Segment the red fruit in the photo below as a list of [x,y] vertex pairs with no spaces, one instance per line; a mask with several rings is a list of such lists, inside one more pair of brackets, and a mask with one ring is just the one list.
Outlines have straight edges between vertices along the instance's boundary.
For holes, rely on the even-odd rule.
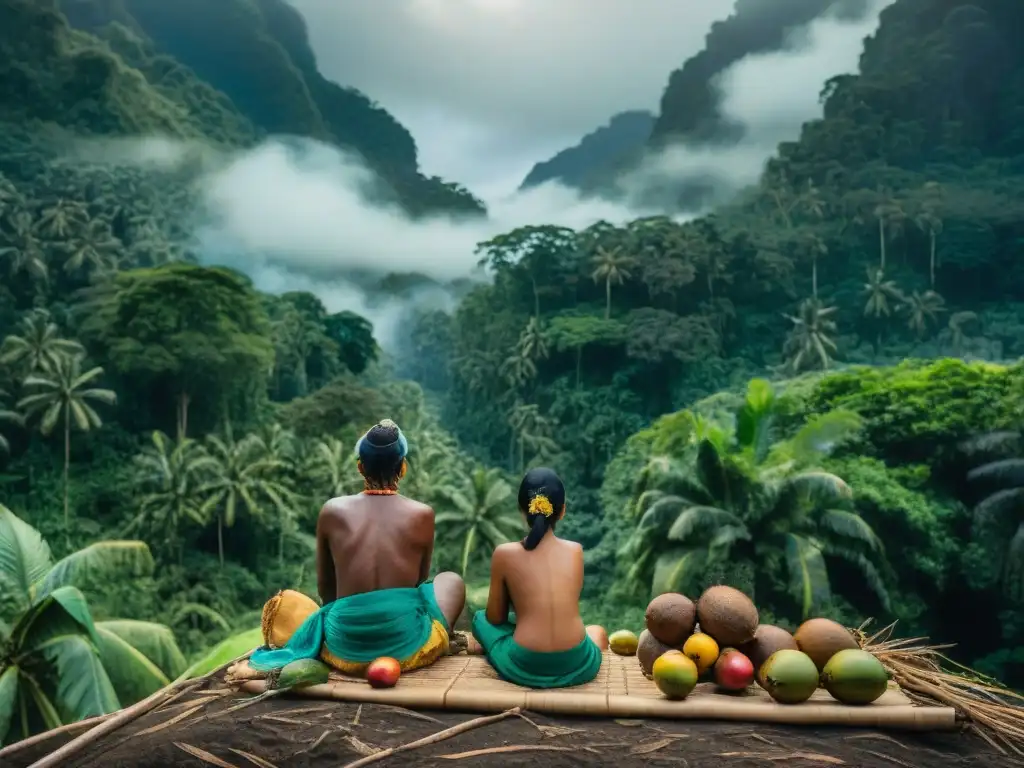
[[730,691],[742,691],[754,682],[755,671],[753,664],[747,656],[738,651],[730,649],[729,653],[724,653],[715,664],[714,673],[715,682],[720,688]]
[[370,685],[375,688],[381,688],[392,687],[396,685],[399,679],[401,672],[400,664],[396,659],[388,657],[382,657],[371,662],[366,671],[366,678]]

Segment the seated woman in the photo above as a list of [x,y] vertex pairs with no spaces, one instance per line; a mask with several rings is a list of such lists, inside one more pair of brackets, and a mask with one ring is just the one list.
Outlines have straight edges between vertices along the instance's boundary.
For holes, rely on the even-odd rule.
[[362,675],[371,661],[384,656],[396,658],[404,671],[428,666],[450,650],[452,630],[464,606],[465,585],[456,573],[441,573],[428,582],[434,543],[434,511],[428,506],[398,494],[398,485],[406,470],[407,440],[395,423],[384,419],[361,438],[357,446],[358,466],[366,484],[363,493],[327,501],[320,513],[316,532],[318,588],[323,608],[303,594],[288,589],[271,599],[264,608],[262,625],[265,646],[251,654],[250,668],[262,671],[277,670],[294,660],[318,657],[344,673]]
[[555,525],[565,515],[565,489],[559,477],[551,469],[535,468],[526,473],[519,490],[518,503],[530,529],[525,541],[499,545],[492,556],[490,591],[486,611],[478,611],[472,621],[473,633],[491,664],[504,680],[530,688],[555,688],[579,685],[594,680],[600,669],[603,654],[594,639],[605,634],[599,626],[585,628],[579,612],[579,600],[583,583],[584,565],[582,547],[577,543],[557,538],[554,532]]

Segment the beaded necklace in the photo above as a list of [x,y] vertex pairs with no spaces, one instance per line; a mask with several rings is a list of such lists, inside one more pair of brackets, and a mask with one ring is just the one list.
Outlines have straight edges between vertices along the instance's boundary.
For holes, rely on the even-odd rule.
[[364,488],[363,493],[367,495],[398,495],[398,490],[396,489],[385,488],[381,489],[371,488]]

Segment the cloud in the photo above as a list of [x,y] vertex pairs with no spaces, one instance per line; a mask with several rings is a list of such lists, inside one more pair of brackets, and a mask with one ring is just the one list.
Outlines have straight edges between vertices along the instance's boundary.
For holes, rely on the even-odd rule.
[[[712,151],[675,150],[653,157],[625,186],[634,193],[623,204],[584,199],[565,188],[551,183],[524,192],[500,195],[492,188],[484,195],[491,214],[487,220],[464,220],[440,215],[412,222],[394,207],[367,204],[363,191],[369,174],[358,162],[332,147],[306,140],[269,141],[251,150],[221,156],[206,148],[154,139],[91,144],[96,159],[166,168],[188,164],[198,169],[205,216],[196,230],[202,260],[244,269],[260,289],[272,292],[307,290],[319,296],[331,311],[346,309],[365,315],[375,324],[378,340],[387,346],[399,331],[408,303],[368,295],[347,277],[354,270],[417,271],[443,281],[470,275],[477,264],[476,244],[500,233],[529,224],[558,224],[578,229],[602,219],[618,223],[660,211],[636,203],[643,184],[707,174],[731,190],[755,180],[779,141],[796,139],[802,122],[820,115],[818,95],[827,77],[856,70],[862,38],[877,25],[877,13],[861,23],[841,23],[833,18],[816,21],[792,51],[746,58],[722,74],[725,113],[748,127],[747,138],[736,147]],[[545,6],[549,24],[570,19],[568,7],[586,19],[575,0]],[[589,0],[608,18],[623,20],[622,5]],[[445,307],[451,299],[437,290],[416,295],[415,300]],[[548,102],[548,92],[539,82],[536,97],[543,110],[561,111]],[[427,4],[438,0],[380,1],[381,12],[418,1]],[[330,3],[353,14],[366,3]],[[589,92],[601,91],[607,84],[589,75]],[[465,61],[466,68],[497,67],[495,63]],[[463,24],[441,13],[435,23]],[[460,99],[473,92],[468,79],[451,87],[469,89]],[[411,51],[427,43],[409,40]],[[515,34],[518,24],[509,22],[509,34]],[[360,38],[355,29],[345,38]],[[879,0],[877,10],[892,0]],[[529,5],[538,14],[541,3]],[[486,98],[502,99],[499,91]],[[295,0],[301,6],[314,0]]]
[[488,188],[514,190],[533,163],[573,144],[620,110],[639,108],[656,110],[669,73],[699,49],[712,22],[728,15],[734,0],[455,0],[289,0],[307,19],[311,41],[324,76],[367,93],[410,129],[419,146],[426,170],[466,184],[486,195]]
[[828,79],[841,74],[857,72],[864,38],[877,30],[879,13],[895,0],[870,0],[870,13],[854,22],[833,14],[817,19],[804,29],[794,33],[789,48],[784,52],[750,55],[729,68],[718,79],[723,95],[722,112],[726,118],[743,126],[746,134],[737,145],[725,147],[696,147],[676,146],[648,157],[636,172],[621,180],[619,186],[630,199],[644,199],[651,190],[673,188],[682,179],[701,179],[716,187],[719,202],[741,188],[758,180],[766,160],[773,155],[781,142],[798,139],[803,123],[821,117],[820,92]]

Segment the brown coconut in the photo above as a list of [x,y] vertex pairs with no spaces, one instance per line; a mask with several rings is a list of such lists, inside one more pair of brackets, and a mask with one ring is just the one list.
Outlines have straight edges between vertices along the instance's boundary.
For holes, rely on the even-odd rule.
[[739,647],[753,640],[759,621],[758,611],[748,596],[733,587],[719,585],[708,588],[700,598],[697,604],[697,615],[702,631],[708,634],[716,640],[720,647]]
[[760,625],[756,629],[754,639],[739,649],[751,660],[757,675],[765,661],[776,651],[785,649],[794,650],[800,650],[793,636],[788,631],[773,625]]
[[857,641],[849,630],[836,622],[825,618],[816,618],[805,621],[794,634],[794,639],[799,649],[813,660],[820,673],[835,653],[845,649],[855,649],[859,647]]
[[645,629],[639,636],[636,654],[643,672],[646,677],[651,678],[654,663],[659,657],[668,651],[679,649],[663,643],[656,638],[650,631]]
[[645,624],[648,631],[657,639],[670,646],[680,647],[693,632],[696,619],[696,607],[690,599],[680,593],[666,593],[654,598],[649,604],[645,613]]

